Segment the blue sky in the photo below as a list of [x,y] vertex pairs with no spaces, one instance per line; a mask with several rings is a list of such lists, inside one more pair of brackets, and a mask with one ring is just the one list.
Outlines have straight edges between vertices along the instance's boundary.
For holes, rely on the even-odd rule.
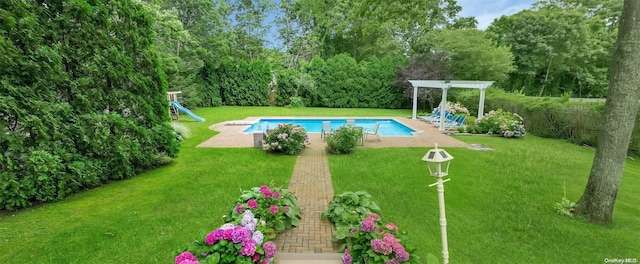
[[478,22],[478,28],[484,30],[492,23],[494,19],[498,18],[503,15],[511,15],[523,10],[531,7],[535,0],[457,0],[458,5],[462,7],[462,11],[458,14],[461,16],[474,16]]

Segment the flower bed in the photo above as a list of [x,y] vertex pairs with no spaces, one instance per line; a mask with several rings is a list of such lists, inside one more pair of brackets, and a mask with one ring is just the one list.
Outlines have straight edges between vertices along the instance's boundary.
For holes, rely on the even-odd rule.
[[[417,257],[410,254],[416,249],[411,246],[405,232],[399,232],[397,226],[391,222],[384,224],[379,215],[370,211],[369,209],[379,209],[377,205],[369,199],[371,196],[365,192],[349,192],[336,196],[326,211],[322,213],[323,217],[329,219],[336,227],[336,232],[333,239],[341,243],[341,250],[345,250],[341,260],[346,264],[357,263],[383,263],[387,264],[404,263],[417,263]],[[354,215],[359,216],[358,220],[353,218]]]
[[253,188],[243,193],[229,214],[224,216],[225,224],[207,234],[201,234],[192,244],[184,246],[176,252],[175,264],[181,264],[210,263],[270,263],[276,253],[276,247],[272,240],[280,233],[298,225],[300,217],[296,198],[288,189],[271,188],[267,186]]

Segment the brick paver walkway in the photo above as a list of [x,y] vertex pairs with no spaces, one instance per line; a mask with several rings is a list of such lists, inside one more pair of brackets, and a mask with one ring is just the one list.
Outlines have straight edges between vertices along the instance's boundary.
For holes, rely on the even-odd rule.
[[298,227],[289,230],[278,236],[275,242],[279,251],[283,253],[336,253],[338,245],[333,243],[331,238],[334,232],[334,228],[329,221],[321,221],[320,216],[322,211],[326,210],[334,194],[328,164],[324,142],[319,137],[319,135],[310,135],[311,144],[306,147],[297,158],[295,165],[294,170],[288,189],[292,191],[296,196],[298,200],[298,205],[301,210],[302,218]]

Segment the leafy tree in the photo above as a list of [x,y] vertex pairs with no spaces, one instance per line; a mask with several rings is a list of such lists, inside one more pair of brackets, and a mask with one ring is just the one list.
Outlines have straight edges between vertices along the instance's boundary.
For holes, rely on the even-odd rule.
[[605,107],[595,158],[585,190],[576,207],[575,214],[585,216],[588,221],[600,224],[613,224],[613,211],[630,141],[634,123],[628,120],[636,120],[640,96],[640,76],[637,71],[640,63],[640,25],[637,20],[640,15],[640,2],[632,0],[625,0],[619,27],[619,31],[612,69],[609,93]]
[[231,0],[230,5],[233,11],[232,15],[234,24],[233,31],[236,37],[232,52],[233,58],[249,61],[261,58],[265,42],[265,36],[268,31],[268,26],[265,22],[268,13],[272,12],[275,8],[275,4],[269,0]]
[[444,30],[434,31],[430,34],[426,34],[423,41],[430,42],[433,49],[445,52],[451,57],[449,61],[451,70],[456,79],[469,80],[484,80],[501,81],[507,78],[509,73],[515,69],[513,65],[513,56],[509,48],[504,46],[497,46],[495,42],[487,37],[487,33],[474,29],[452,30]]
[[171,91],[182,91],[182,104],[188,107],[194,107],[201,104],[201,98],[199,91],[202,84],[197,75],[203,65],[202,60],[200,56],[205,52],[200,46],[198,41],[184,28],[178,16],[178,11],[174,9],[161,9],[160,5],[154,3],[150,3],[145,5],[148,11],[153,17],[155,21],[154,27],[155,35],[155,46],[161,57],[163,70],[167,74],[168,88]]
[[[412,58],[406,67],[398,68],[395,79],[395,85],[400,88],[403,93],[403,98],[407,101],[412,101],[413,93],[413,86],[407,80],[442,80],[451,75],[449,63],[450,57],[443,52],[433,52],[433,53],[421,55],[417,55]],[[441,90],[432,88],[422,88],[418,90],[418,101],[423,103],[423,107],[429,109],[433,109],[435,105],[436,99],[441,97]]]
[[489,27],[488,31],[494,33],[499,45],[510,46],[515,58],[515,62],[517,70],[510,75],[510,80],[506,86],[507,90],[523,91],[528,94],[543,95],[559,95],[565,93],[575,93],[579,95],[598,96],[605,92],[606,86],[608,61],[610,60],[610,48],[613,42],[607,29],[606,20],[601,17],[592,14],[593,10],[580,6],[568,4],[563,1],[542,1],[537,4],[533,10],[525,10],[511,16],[504,16],[498,19]]
[[[359,61],[375,57],[383,57],[389,55],[410,53],[415,43],[422,34],[439,27],[458,27],[475,26],[475,21],[471,18],[456,18],[457,14],[461,9],[454,0],[434,1],[399,1],[359,0],[355,1],[339,0],[316,1],[312,0],[295,0],[283,5],[287,18],[284,38],[291,47],[294,42],[290,30],[292,24],[301,29],[297,36],[305,40],[299,44],[316,44],[310,40],[318,40],[318,53],[325,58],[345,53]],[[300,50],[294,52],[290,54],[297,54]]]

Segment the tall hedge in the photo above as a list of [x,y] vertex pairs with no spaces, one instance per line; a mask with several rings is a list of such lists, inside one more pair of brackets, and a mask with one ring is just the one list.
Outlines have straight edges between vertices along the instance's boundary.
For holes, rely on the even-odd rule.
[[0,1],[0,120],[0,209],[15,209],[28,206],[33,203],[55,201],[80,190],[100,185],[112,180],[127,178],[160,164],[164,156],[175,157],[179,150],[179,144],[170,125],[166,97],[166,78],[159,67],[157,54],[150,48],[153,41],[152,21],[139,3],[131,0],[70,0],[37,2],[27,1]]
[[302,72],[310,74],[316,85],[311,89],[306,89],[300,92],[306,104],[312,106],[334,107],[339,108],[399,108],[403,102],[401,89],[393,84],[396,72],[396,65],[404,63],[401,59],[386,57],[382,59],[375,59],[358,63],[355,59],[345,54],[341,54],[324,60],[319,57],[314,58],[310,63],[304,66]]
[[200,74],[205,83],[201,92],[204,106],[217,106],[221,104],[227,105],[246,106],[265,106],[270,104],[269,97],[270,89],[269,84],[272,79],[272,72],[271,67],[266,61],[254,61],[250,63],[243,61],[236,62],[230,61],[226,61],[217,65],[213,63],[208,63],[203,69]]
[[[528,132],[541,137],[563,139],[581,145],[597,146],[598,136],[603,115],[604,103],[576,102],[571,102],[566,98],[532,97],[516,94],[506,93],[495,88],[487,90],[487,95],[485,101],[485,112],[501,108],[508,111],[520,114],[524,119],[524,124]],[[628,120],[628,122],[634,122],[635,126],[628,151],[630,155],[640,156],[640,116],[635,120]],[[479,91],[470,91],[458,94],[456,99],[460,101],[471,110],[477,109],[479,96]]]

